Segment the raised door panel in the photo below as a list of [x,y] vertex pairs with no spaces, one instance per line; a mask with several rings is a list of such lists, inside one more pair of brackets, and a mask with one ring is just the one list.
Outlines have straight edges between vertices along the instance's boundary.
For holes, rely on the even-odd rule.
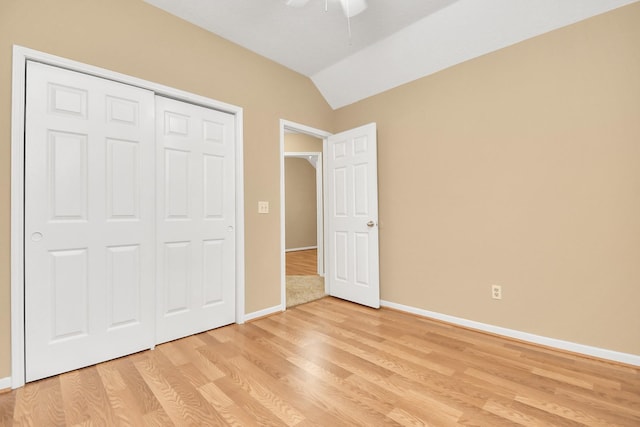
[[371,207],[368,198],[370,185],[368,181],[369,173],[368,166],[365,162],[364,164],[355,164],[353,167],[353,190],[352,190],[354,206],[353,213],[354,217],[360,217],[365,218],[370,216],[370,209]]
[[348,170],[344,167],[340,167],[332,170],[333,178],[333,187],[332,185],[333,193],[333,216],[337,218],[344,218],[348,217]]
[[226,189],[225,180],[225,158],[221,156],[217,156],[208,154],[204,154],[203,161],[203,171],[204,175],[203,180],[204,216],[207,219],[222,219],[225,214],[224,198]]
[[367,287],[370,286],[370,272],[371,268],[370,263],[370,234],[367,232],[356,232],[354,235],[354,242],[355,254],[354,258],[355,262],[354,271],[355,272],[354,279],[354,284]]
[[88,96],[89,92],[86,88],[82,88],[63,85],[52,82],[49,82],[47,89],[47,104],[49,113],[54,114],[72,117],[80,119],[87,119],[88,115]]
[[164,301],[164,315],[168,316],[180,313],[184,313],[190,309],[190,291],[191,285],[190,270],[190,242],[174,242],[165,244],[164,257],[163,263],[165,288]]
[[203,242],[203,276],[202,306],[205,307],[220,303],[224,301],[225,294],[224,281],[226,269],[232,266],[225,266],[225,241],[222,239],[208,240]]
[[107,248],[107,273],[109,329],[119,328],[138,323],[142,321],[142,305],[149,302],[141,300],[142,288],[140,245],[125,245]]
[[50,289],[49,299],[51,303],[51,309],[44,312],[49,314],[48,320],[41,324],[51,326],[50,342],[54,343],[86,336],[89,332],[89,314],[90,308],[88,303],[89,283],[88,248],[64,250],[50,251]]
[[349,280],[348,267],[349,258],[348,254],[349,252],[348,233],[341,231],[335,231],[333,235],[334,239],[333,263],[332,268],[335,281],[345,281]]
[[88,170],[87,135],[49,130],[48,135],[48,153],[49,159],[47,167],[49,174],[48,180],[51,221],[70,221],[86,220],[88,215]]
[[140,115],[139,111],[140,107],[140,103],[136,100],[126,99],[110,96],[106,96],[107,108],[107,123],[112,124],[122,124],[137,127],[139,124]]
[[140,220],[140,194],[143,183],[141,183],[140,156],[139,142],[133,141],[120,140],[108,138],[107,142],[107,157],[106,161],[107,177],[107,187],[106,191],[107,201],[107,219],[120,221],[127,220]]
[[189,197],[190,175],[190,157],[189,152],[173,149],[165,148],[164,153],[165,154],[164,165],[165,176],[163,181],[165,192],[164,204],[165,208],[165,216],[166,220],[184,220],[189,218]]

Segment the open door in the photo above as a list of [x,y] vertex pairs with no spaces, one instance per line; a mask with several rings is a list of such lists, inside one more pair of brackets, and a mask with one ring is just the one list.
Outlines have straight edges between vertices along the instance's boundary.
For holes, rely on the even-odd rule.
[[330,295],[339,298],[375,308],[380,308],[378,246],[377,144],[376,135],[376,124],[372,123],[361,127],[330,136],[328,140],[326,157],[327,169],[327,190],[325,194],[328,233],[327,250],[328,257],[326,265],[325,278],[328,282]]

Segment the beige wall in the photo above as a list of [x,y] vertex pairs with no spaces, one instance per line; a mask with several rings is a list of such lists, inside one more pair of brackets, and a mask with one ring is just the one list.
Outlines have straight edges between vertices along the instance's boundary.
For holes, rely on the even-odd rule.
[[[337,111],[338,130],[374,121],[378,123],[379,155],[381,293],[384,300],[549,337],[640,355],[640,84],[640,3],[535,38],[465,63]],[[503,286],[503,301],[490,299],[490,284]]]
[[309,135],[297,133],[285,133],[284,144],[284,152],[323,152],[323,140]]
[[[280,304],[279,118],[330,131],[376,121],[379,129],[379,154],[381,290],[385,300],[546,336],[640,355],[640,318],[637,307],[640,296],[640,167],[640,49],[640,4],[636,4],[501,50],[332,113],[310,80],[169,15],[138,0],[3,0],[0,4],[0,379],[10,375],[10,329],[9,238],[11,45],[17,44],[171,86],[245,108],[246,310],[252,312]],[[488,287],[495,282],[503,286],[504,300],[490,300]],[[271,214],[257,215],[257,200],[271,201]]]
[[293,249],[317,246],[317,225],[316,170],[310,162],[303,158],[285,158],[285,249]]
[[[246,312],[252,312],[280,304],[279,119],[283,118],[322,129],[331,130],[333,113],[309,79],[167,14],[138,0],[1,0],[0,5],[0,379],[10,375],[10,123],[11,64],[12,45],[16,44],[138,77],[240,106],[244,108],[244,137],[246,228]],[[271,214],[257,215],[257,200],[270,200]]]

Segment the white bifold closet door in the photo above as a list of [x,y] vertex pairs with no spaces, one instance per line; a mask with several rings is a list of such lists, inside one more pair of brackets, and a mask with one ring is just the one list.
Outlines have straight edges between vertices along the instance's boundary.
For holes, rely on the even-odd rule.
[[25,119],[25,380],[31,381],[147,349],[157,344],[235,322],[235,119],[233,115],[157,96],[152,91],[38,63],[28,62]]
[[157,262],[158,308],[157,343],[164,342],[235,322],[235,193],[234,116],[229,114],[158,96],[156,100],[157,178],[159,187],[157,203],[157,235],[158,243]]
[[146,303],[154,297],[155,250],[154,229],[154,92],[29,61],[27,71],[26,113],[25,204],[25,335],[26,380],[30,381],[146,349],[154,345],[154,305]]

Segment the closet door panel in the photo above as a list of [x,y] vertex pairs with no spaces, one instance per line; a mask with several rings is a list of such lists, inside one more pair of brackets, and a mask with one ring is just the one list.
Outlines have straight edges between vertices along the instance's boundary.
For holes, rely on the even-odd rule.
[[158,96],[156,100],[157,173],[158,193],[157,237],[158,241],[158,268],[157,272],[159,292],[158,304],[157,341],[161,343],[235,322],[235,192],[234,115]]
[[103,79],[34,62],[28,62],[26,84],[25,133],[25,345],[26,379],[31,381],[153,347],[155,253],[154,94],[149,91]]

